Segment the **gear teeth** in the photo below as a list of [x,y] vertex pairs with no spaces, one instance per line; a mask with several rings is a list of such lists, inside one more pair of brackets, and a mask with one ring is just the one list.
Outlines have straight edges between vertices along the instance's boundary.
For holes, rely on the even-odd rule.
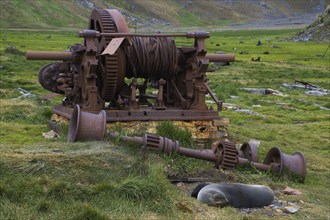
[[229,141],[221,141],[219,145],[220,146],[222,146],[222,153],[223,157],[221,165],[220,163],[221,168],[226,169],[232,169],[236,166],[238,158],[237,159],[238,153],[238,152],[234,143]]
[[[102,85],[103,83],[102,89],[100,93],[102,97],[105,101],[111,101],[113,98],[116,92],[118,75],[119,73],[118,54],[116,53],[110,56],[106,55],[105,59],[105,63],[101,63],[98,65],[104,65],[103,69],[106,71],[100,73],[102,80]],[[94,20],[100,24],[102,33],[116,33],[118,32],[112,17],[107,10],[97,10],[97,15],[91,16],[91,20]],[[105,37],[105,42],[103,45],[99,45],[99,48],[106,48],[112,39],[111,37]]]

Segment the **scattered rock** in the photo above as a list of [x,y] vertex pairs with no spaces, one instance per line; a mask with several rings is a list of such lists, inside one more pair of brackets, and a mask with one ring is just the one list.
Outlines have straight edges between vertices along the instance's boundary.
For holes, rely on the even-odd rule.
[[279,105],[293,105],[291,103],[281,102],[277,102],[274,104]]
[[271,44],[270,47],[273,48],[281,48],[279,46]]
[[324,96],[329,95],[329,92],[315,91],[306,91],[305,93],[306,95],[319,96]]
[[25,53],[21,51],[16,48],[16,46],[12,45],[8,45],[5,50],[5,52],[13,54],[21,55]]
[[301,195],[302,194],[299,190],[290,188],[291,187],[286,187],[283,191],[284,194],[289,195]]
[[22,95],[16,98],[13,99],[17,99],[28,98],[33,98],[37,96],[21,88],[18,88],[18,90]]
[[251,115],[260,115],[260,114],[251,110],[245,109],[238,109],[234,110],[237,112],[241,112]]
[[51,139],[58,138],[59,137],[59,133],[58,135],[55,131],[51,130],[42,134],[45,139]]
[[300,82],[304,83],[302,84],[293,84],[283,83],[282,86],[290,89],[301,88],[299,89],[311,90],[305,92],[306,95],[323,96],[330,94],[330,91],[319,86],[314,85],[310,83],[299,81]]
[[280,209],[275,209],[275,212],[280,213],[284,212]]
[[229,97],[232,99],[238,99],[240,97],[232,95]]
[[229,125],[230,123],[230,122],[229,118],[223,117],[221,117],[220,120],[221,125]]
[[314,106],[318,106],[320,109],[325,110],[330,110],[330,108],[325,107],[315,103]]
[[299,207],[298,206],[288,205],[290,206],[286,206],[284,210],[286,213],[294,214],[295,213],[299,210]]
[[15,46],[11,45],[7,45],[6,50],[6,52],[11,53],[15,52],[17,50]]
[[288,95],[286,95],[281,92],[280,91],[268,88],[240,88],[240,90],[241,90],[257,94],[268,95],[282,96],[284,97]]
[[239,210],[243,213],[246,214],[247,214],[251,213],[252,209],[250,208],[243,208]]
[[243,51],[238,53],[242,55],[248,54],[250,53]]
[[92,2],[88,0],[78,0],[77,2],[79,6],[83,7],[84,8],[90,9],[91,10],[96,9],[96,5]]
[[248,109],[243,109],[233,104],[227,103],[223,103],[223,107],[226,109],[231,110],[238,112],[247,113],[245,114],[253,115],[257,115],[265,117],[264,115],[258,113]]
[[252,105],[252,107],[257,108],[263,107],[260,105]]
[[0,65],[0,69],[4,69],[4,66],[2,65]]

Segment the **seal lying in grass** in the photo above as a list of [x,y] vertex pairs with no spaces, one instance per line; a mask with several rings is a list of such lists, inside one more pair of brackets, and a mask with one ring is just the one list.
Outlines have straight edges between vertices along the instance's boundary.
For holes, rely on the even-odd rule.
[[228,205],[237,208],[245,208],[260,207],[270,205],[274,200],[274,193],[269,187],[261,185],[251,185],[234,183],[232,184],[227,183],[221,184],[213,184],[204,183],[197,185],[191,194],[191,196],[196,198],[198,200],[211,206],[217,206],[222,207]]

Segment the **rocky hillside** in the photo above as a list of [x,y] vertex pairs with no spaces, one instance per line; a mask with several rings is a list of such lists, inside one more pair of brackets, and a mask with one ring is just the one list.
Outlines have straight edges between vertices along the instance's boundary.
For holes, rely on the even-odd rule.
[[330,5],[328,5],[328,6],[322,15],[319,15],[314,22],[296,35],[293,39],[295,41],[309,41],[313,40],[318,41],[330,41]]
[[316,15],[324,10],[327,4],[330,4],[330,0],[227,0],[133,0],[73,0],[69,1],[65,0],[48,1],[22,0],[1,0],[0,5],[1,11],[0,15],[1,23],[1,28],[22,28],[37,29],[42,28],[51,29],[54,27],[62,28],[79,29],[86,27],[88,18],[91,10],[98,8],[117,8],[125,15],[131,27],[166,26],[202,26],[209,25],[224,26],[230,24],[239,24],[260,21],[265,21],[295,17],[308,14],[315,18]]

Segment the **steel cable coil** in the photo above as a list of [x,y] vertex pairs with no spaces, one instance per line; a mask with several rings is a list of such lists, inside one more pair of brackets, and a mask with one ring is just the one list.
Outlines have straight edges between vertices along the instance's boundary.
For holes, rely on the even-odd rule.
[[159,79],[161,78],[165,79],[169,79],[175,72],[177,64],[177,50],[175,42],[173,39],[165,37],[160,38],[152,37],[132,37],[132,46],[127,47],[126,51],[127,65],[126,73],[126,77],[131,78],[131,77],[142,78]]

